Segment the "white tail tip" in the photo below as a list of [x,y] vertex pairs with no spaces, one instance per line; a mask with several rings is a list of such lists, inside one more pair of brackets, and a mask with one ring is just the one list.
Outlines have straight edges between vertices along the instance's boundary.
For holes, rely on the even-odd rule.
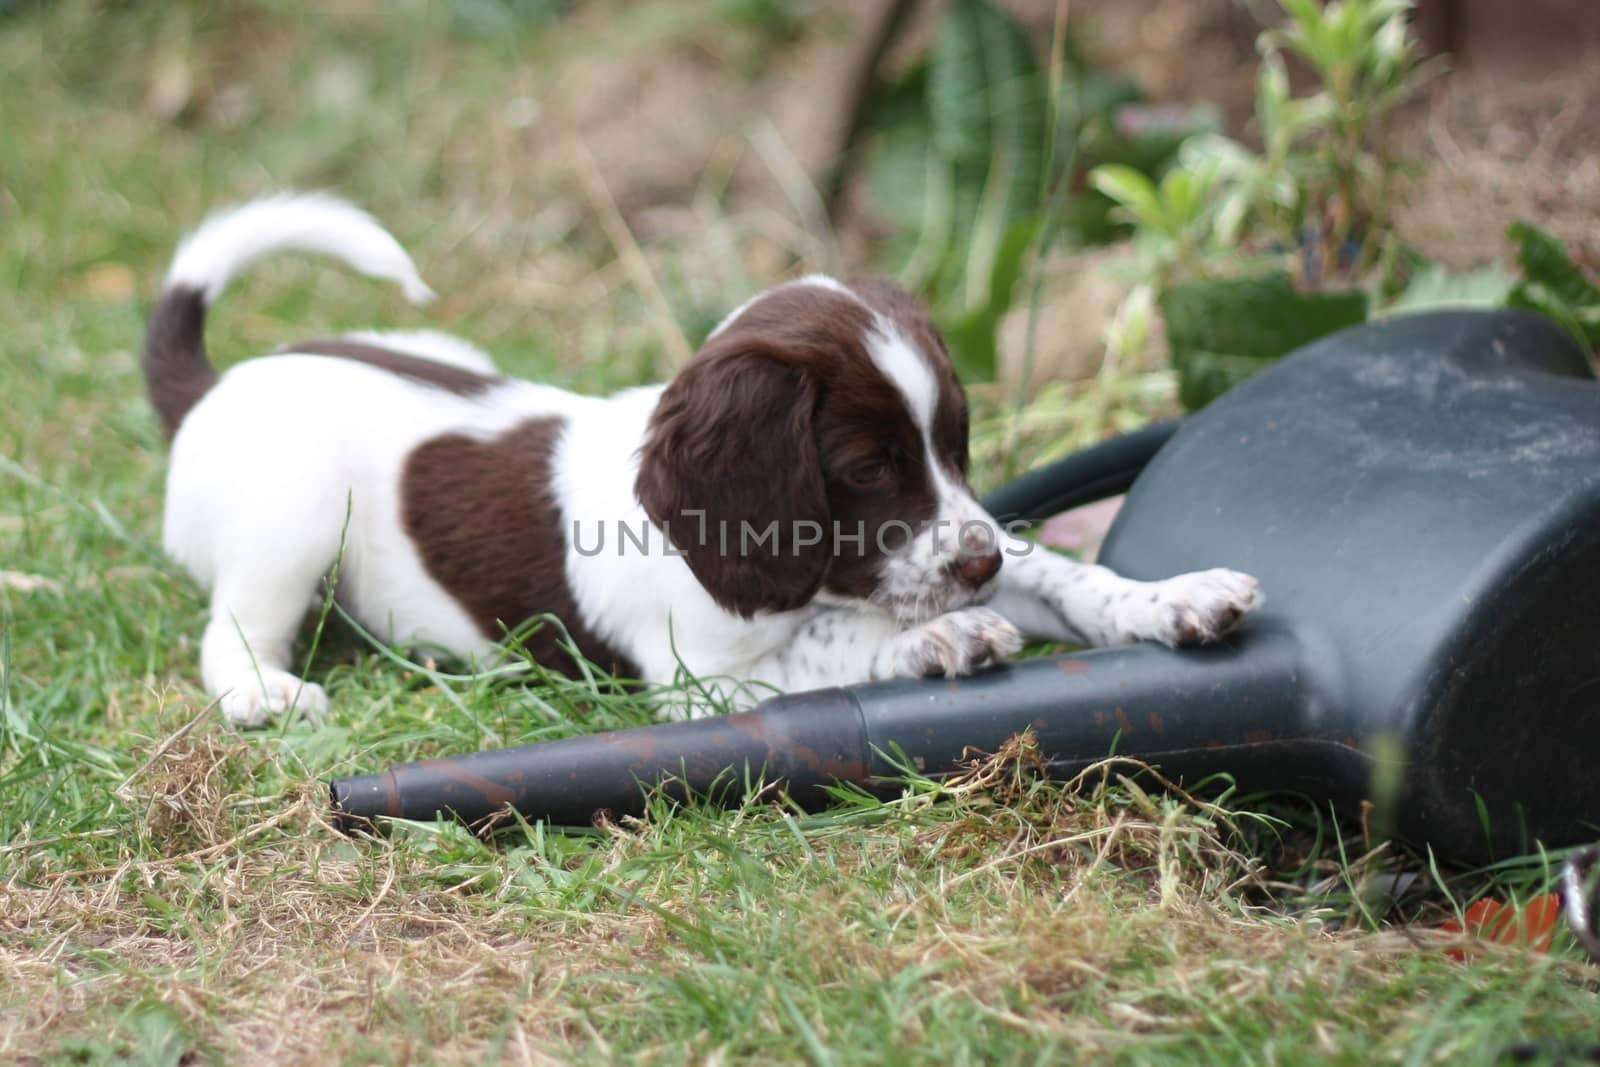
[[183,285],[201,289],[209,305],[239,273],[264,256],[291,251],[330,255],[369,276],[396,282],[409,302],[421,305],[434,299],[434,293],[421,279],[407,252],[372,216],[344,200],[326,193],[278,195],[242,204],[214,214],[180,244],[167,277],[167,286]]

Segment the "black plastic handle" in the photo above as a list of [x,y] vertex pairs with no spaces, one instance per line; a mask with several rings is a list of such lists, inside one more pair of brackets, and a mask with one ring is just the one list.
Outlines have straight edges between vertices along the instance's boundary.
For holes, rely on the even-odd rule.
[[648,788],[664,785],[668,796],[694,795],[737,800],[746,781],[783,782],[797,802],[810,806],[826,799],[822,787],[839,781],[867,785],[903,774],[902,759],[927,776],[949,775],[977,750],[995,752],[1011,737],[1031,728],[1052,776],[1067,777],[1114,753],[1156,761],[1170,778],[1212,773],[1225,750],[1233,767],[1246,767],[1254,786],[1347,792],[1364,786],[1367,762],[1333,722],[1309,723],[1306,715],[1309,678],[1300,642],[1287,630],[1266,626],[1203,650],[1176,651],[1148,644],[1040,658],[957,679],[890,681],[774,697],[748,713],[606,733],[404,765],[379,774],[332,782],[333,808],[346,824],[379,816],[429,820],[445,814],[474,822],[509,806],[527,818],[559,825],[587,825],[601,809],[617,815],[641,813]]
[[1001,523],[1016,521],[1033,524],[1071,509],[1126,492],[1153,457],[1174,436],[1183,420],[1159,422],[1105,441],[1026,474],[985,496],[983,506]]

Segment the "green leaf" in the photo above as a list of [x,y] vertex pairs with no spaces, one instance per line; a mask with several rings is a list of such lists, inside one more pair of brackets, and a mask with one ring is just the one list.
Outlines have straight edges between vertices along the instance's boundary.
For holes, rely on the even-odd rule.
[[985,0],[957,0],[945,17],[930,58],[927,88],[927,104],[934,152],[958,167],[984,174],[999,144],[1011,153],[1036,184],[1045,123],[1045,96],[1042,76],[1025,32],[1014,19]]
[[958,189],[956,201],[966,206],[966,214],[957,218],[960,226],[976,211],[983,187],[992,179],[995,160],[1003,160],[1008,174],[1002,190],[1007,218],[1032,211],[1041,200],[1044,143],[1047,118],[1046,83],[1024,29],[1010,16],[985,0],[957,0],[946,16],[929,60],[926,103],[933,151],[954,166]]
[[1574,264],[1564,243],[1552,234],[1524,221],[1516,221],[1508,228],[1508,237],[1517,244],[1519,262],[1527,281],[1543,285],[1559,298],[1576,305],[1600,301],[1600,293]]
[[985,4],[971,0],[959,0],[947,13],[931,54],[927,91],[928,114],[931,120],[932,146],[937,155],[957,165],[982,165],[988,158],[990,141],[988,78],[980,23],[985,19]]
[[915,233],[925,220],[930,158],[942,168],[947,168],[943,161],[931,156],[927,149],[928,123],[907,121],[886,130],[879,136],[869,174],[870,190],[874,204],[900,233]]
[[967,381],[991,381],[998,375],[998,330],[1000,322],[1011,306],[1028,252],[1037,237],[1042,224],[1038,219],[1026,219],[1013,224],[1000,241],[987,286],[987,300],[978,307],[939,315],[939,325],[950,347],[952,359],[960,376]]
[[931,126],[926,109],[928,66],[926,61],[913,65],[901,78],[879,90],[872,100],[871,121],[878,130],[867,175],[873,203],[893,226],[883,257],[885,263],[898,264],[891,271],[913,291],[923,288],[945,257],[951,226],[950,166],[930,151]]
[[1173,361],[1179,373],[1181,399],[1191,409],[1198,408],[1278,358],[1316,339],[1367,319],[1367,295],[1361,291],[1302,294],[1296,291],[1287,273],[1275,273],[1256,278],[1200,281],[1173,286],[1160,299]]
[[997,376],[998,350],[996,338],[1000,318],[992,307],[981,309],[941,321],[940,328],[949,346],[952,362],[960,379],[966,382],[991,381]]
[[[873,98],[871,123],[879,132],[871,166],[873,200],[896,224],[899,235],[895,251],[903,256],[912,246],[905,232],[921,233],[907,262],[911,281],[931,285],[937,300],[952,286],[975,293],[990,271],[997,243],[1011,222],[1038,210],[1045,185],[1043,157],[1048,117],[1046,82],[1026,34],[1015,20],[986,0],[958,0],[945,12],[928,58]],[[968,246],[975,234],[981,238],[976,249]]]
[[1202,159],[1193,163],[1170,169],[1163,178],[1160,187],[1160,195],[1167,224],[1177,233],[1189,232],[1204,220],[1211,207],[1211,195],[1222,167],[1216,160]]
[[1600,347],[1600,290],[1573,261],[1564,243],[1553,235],[1523,221],[1511,224],[1507,236],[1518,245],[1523,279],[1512,291],[1507,301],[1508,306],[1542,313],[1555,320],[1570,332],[1591,352]]
[[1108,164],[1094,168],[1089,174],[1089,181],[1093,188],[1108,197],[1127,212],[1134,224],[1141,228],[1164,233],[1168,228],[1164,209],[1155,184],[1149,176],[1131,167],[1118,164]]
[[1047,87],[1027,34],[1012,17],[987,0],[955,0],[945,15],[926,67],[920,112],[905,114],[904,86],[894,90],[900,121],[880,138],[873,182],[875,199],[896,222],[901,233],[916,233],[914,244],[902,237],[895,250],[904,257],[899,275],[904,283],[928,295],[943,319],[956,323],[966,369],[976,377],[992,377],[995,368],[994,327],[1010,302],[1016,272],[1038,227],[1017,230],[1018,222],[1036,217],[1045,195],[1043,148],[1048,118]]
[[1283,125],[1284,109],[1291,97],[1290,84],[1286,67],[1280,54],[1270,53],[1263,57],[1258,75],[1255,99],[1256,119],[1264,140],[1271,146]]
[[1428,263],[1417,271],[1405,288],[1385,310],[1383,314],[1449,307],[1502,307],[1513,287],[1513,279],[1503,267],[1494,264],[1472,271],[1455,273],[1436,263]]
[[1299,25],[1303,29],[1309,31],[1321,25],[1323,18],[1322,10],[1317,0],[1280,0],[1282,6],[1285,10]]
[[1014,223],[1004,236],[994,263],[989,284],[989,301],[992,306],[1004,309],[1009,307],[1013,301],[1016,286],[1020,279],[1027,254],[1038,236],[1043,224],[1039,218],[1027,218]]
[[1010,216],[1008,209],[1008,194],[1014,174],[1015,160],[1005,142],[997,142],[979,201],[978,212],[971,229],[964,275],[964,303],[969,310],[985,306],[989,301],[993,273]]

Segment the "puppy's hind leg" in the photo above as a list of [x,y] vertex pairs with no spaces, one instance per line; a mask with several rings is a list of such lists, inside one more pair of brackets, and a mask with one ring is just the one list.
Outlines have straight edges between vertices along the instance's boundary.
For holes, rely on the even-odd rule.
[[201,673],[206,690],[218,699],[225,718],[239,726],[260,726],[273,716],[296,706],[309,718],[318,719],[329,705],[324,689],[295,675],[289,671],[292,645],[319,581],[332,559],[275,560],[266,553],[253,564],[241,561],[219,574],[211,601],[210,617],[201,645]]

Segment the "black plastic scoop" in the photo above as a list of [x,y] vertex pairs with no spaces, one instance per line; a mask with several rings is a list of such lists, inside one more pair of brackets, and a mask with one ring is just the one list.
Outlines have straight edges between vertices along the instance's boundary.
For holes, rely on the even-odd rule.
[[[819,785],[897,773],[885,755],[897,746],[930,775],[952,770],[968,746],[990,751],[1031,725],[1053,773],[1067,775],[1112,752],[1143,758],[1182,781],[1225,771],[1247,788],[1287,789],[1350,806],[1372,795],[1375,780],[1399,783],[1391,822],[1402,836],[1464,861],[1527,851],[1536,839],[1554,847],[1596,835],[1600,812],[1600,538],[1600,389],[1581,350],[1551,322],[1519,312],[1446,312],[1396,319],[1346,331],[1299,351],[1185,421],[1163,447],[1160,431],[1062,462],[1067,473],[1114,493],[1157,446],[1109,534],[1101,560],[1128,576],[1150,579],[1221,565],[1260,577],[1269,604],[1239,633],[1216,647],[1175,652],[1151,644],[1047,657],[961,679],[887,682],[778,697],[743,715],[625,731],[414,764],[331,784],[341,817],[479,818],[510,803],[529,818],[583,824],[598,810],[639,812],[644,787],[672,777],[697,792],[746,774],[785,779],[801,801],[820,801]],[[1074,485],[1035,475],[1030,491],[1004,490],[988,501],[996,513],[1037,515],[1049,501],[1082,500]]]

